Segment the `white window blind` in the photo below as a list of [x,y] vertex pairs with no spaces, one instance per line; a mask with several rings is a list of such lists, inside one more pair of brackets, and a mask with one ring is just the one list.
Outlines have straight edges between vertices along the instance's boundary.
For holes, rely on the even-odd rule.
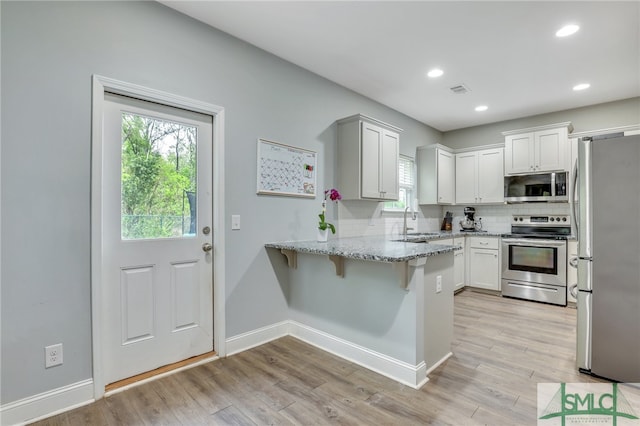
[[399,201],[384,202],[383,210],[388,211],[396,212],[404,210],[405,207],[410,205],[412,199],[415,192],[415,161],[411,158],[400,155],[398,166],[399,172]]
[[399,156],[399,184],[404,187],[414,187],[414,163],[412,159],[407,157]]

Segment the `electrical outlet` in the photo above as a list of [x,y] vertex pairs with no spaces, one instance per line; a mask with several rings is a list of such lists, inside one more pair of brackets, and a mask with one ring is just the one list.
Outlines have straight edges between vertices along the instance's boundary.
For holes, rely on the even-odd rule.
[[63,364],[63,347],[62,343],[58,344],[52,345],[45,347],[45,368],[49,368],[55,366]]
[[437,276],[436,277],[436,293],[440,293],[442,290],[442,277],[443,276],[439,275]]

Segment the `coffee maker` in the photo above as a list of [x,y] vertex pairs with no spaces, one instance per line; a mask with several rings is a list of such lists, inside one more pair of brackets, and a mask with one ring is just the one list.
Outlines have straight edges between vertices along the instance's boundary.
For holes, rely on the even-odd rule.
[[461,227],[462,231],[472,231],[476,230],[476,225],[474,217],[475,215],[475,208],[471,207],[464,207],[464,219],[459,222]]

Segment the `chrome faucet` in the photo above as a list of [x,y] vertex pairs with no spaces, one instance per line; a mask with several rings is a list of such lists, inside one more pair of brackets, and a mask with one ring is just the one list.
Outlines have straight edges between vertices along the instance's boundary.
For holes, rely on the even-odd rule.
[[[403,224],[403,237],[406,242],[407,238],[407,231],[409,230],[413,230],[413,228],[407,226],[407,213],[410,207],[408,206],[407,206],[404,211]],[[412,219],[414,220],[416,219],[415,214],[416,213],[412,213]]]

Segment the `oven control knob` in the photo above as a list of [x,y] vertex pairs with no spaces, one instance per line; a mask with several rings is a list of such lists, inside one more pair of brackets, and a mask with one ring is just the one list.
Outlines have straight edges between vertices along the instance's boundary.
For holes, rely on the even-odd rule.
[[567,220],[566,216],[565,218],[564,216],[562,219],[563,222],[566,222]]
[[560,219],[559,216],[558,218],[557,216],[556,221],[558,221],[559,223]]
[[552,222],[555,220],[552,216],[550,219],[551,223]]
[[525,219],[522,217],[520,217],[519,220],[521,222]]

